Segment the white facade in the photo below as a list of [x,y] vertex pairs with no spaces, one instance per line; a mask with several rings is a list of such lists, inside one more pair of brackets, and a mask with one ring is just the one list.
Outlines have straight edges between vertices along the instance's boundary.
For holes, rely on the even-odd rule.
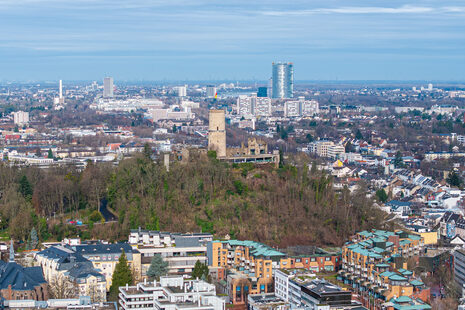
[[225,300],[217,296],[215,286],[204,281],[200,280],[186,280],[181,276],[172,276],[170,277],[161,277],[159,281],[139,283],[135,286],[127,286],[119,288],[119,304],[121,308],[125,310],[134,309],[155,310],[156,309],[175,310],[181,309],[186,310],[202,309],[207,310],[225,310]]
[[13,113],[14,120],[14,124],[21,125],[28,124],[29,122],[29,112],[18,111]]
[[206,89],[206,97],[210,98],[214,98],[217,92],[217,88],[214,86],[207,86]]
[[186,97],[187,95],[187,87],[185,86],[176,86],[178,87],[174,87],[174,90],[177,96],[180,97]]
[[114,94],[113,93],[114,87],[113,82],[113,78],[111,77],[105,77],[104,80],[104,86],[103,97],[106,98],[112,98]]
[[237,114],[243,116],[271,116],[272,113],[271,108],[271,98],[252,96],[240,95],[237,99],[236,110]]
[[290,100],[285,102],[284,107],[284,115],[287,117],[300,117],[300,116],[304,117],[313,116],[319,114],[319,105],[318,101],[314,100],[307,100],[303,97],[299,97],[298,100]]

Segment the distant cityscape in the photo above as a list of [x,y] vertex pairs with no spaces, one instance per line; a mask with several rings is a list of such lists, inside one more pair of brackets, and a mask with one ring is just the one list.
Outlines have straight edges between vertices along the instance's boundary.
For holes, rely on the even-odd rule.
[[[141,160],[142,155],[169,176],[178,165],[199,164],[205,158],[229,171],[228,179],[240,174],[243,181],[233,181],[235,194],[229,189],[220,195],[240,195],[266,178],[288,179],[299,174],[315,176],[310,183],[302,185],[315,193],[315,205],[324,206],[334,198],[341,214],[351,202],[343,197],[358,197],[354,207],[366,204],[369,211],[350,227],[350,236],[342,240],[325,232],[324,227],[334,224],[335,219],[321,219],[316,243],[307,242],[302,231],[302,240],[294,239],[285,241],[287,226],[284,221],[274,240],[252,235],[245,237],[230,227],[222,235],[209,225],[217,200],[208,201],[204,216],[191,219],[199,230],[169,231],[160,229],[160,214],[148,225],[137,227],[136,218],[116,210],[112,191],[95,183],[84,189],[95,194],[96,209],[78,201],[76,211],[70,210],[70,198],[61,199],[47,216],[38,215],[22,232],[14,232],[14,218],[5,211],[0,211],[1,229],[0,293],[2,307],[16,309],[50,308],[57,309],[377,309],[460,309],[465,281],[465,190],[465,84],[400,83],[363,86],[348,83],[344,85],[302,84],[294,81],[294,63],[274,62],[268,84],[247,83],[148,85],[120,84],[111,77],[86,84],[58,80],[56,84],[0,84],[0,143],[2,176],[17,173],[18,191],[32,208],[42,208],[46,203],[28,181],[35,174],[68,171],[65,178],[81,180],[94,167],[120,167],[131,159]],[[95,227],[102,227],[101,236],[118,226],[132,228],[117,232],[118,238],[95,238]],[[0,209],[13,197],[6,185],[0,181]],[[317,198],[323,186],[327,185],[333,198]],[[194,190],[189,198],[193,208],[201,204]],[[380,225],[367,224],[376,213],[383,218]],[[117,172],[112,171],[106,179],[117,180]],[[168,185],[166,179],[163,186],[166,196]],[[252,201],[242,202],[246,210]],[[58,227],[67,227],[64,232],[57,232]],[[138,183],[131,175],[129,183]],[[202,193],[203,182],[197,188]]]

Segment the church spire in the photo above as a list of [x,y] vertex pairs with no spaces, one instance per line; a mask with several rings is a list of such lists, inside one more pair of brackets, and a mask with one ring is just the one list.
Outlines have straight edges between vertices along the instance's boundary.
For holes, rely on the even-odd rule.
[[14,249],[13,240],[10,240],[10,244],[9,257],[9,262],[14,262],[15,260],[15,256]]

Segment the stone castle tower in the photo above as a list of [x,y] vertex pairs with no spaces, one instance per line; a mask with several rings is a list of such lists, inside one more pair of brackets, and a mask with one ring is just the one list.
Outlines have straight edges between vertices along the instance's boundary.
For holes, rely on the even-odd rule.
[[216,151],[218,157],[226,157],[226,142],[225,119],[225,110],[209,110],[209,127],[208,146],[208,150]]

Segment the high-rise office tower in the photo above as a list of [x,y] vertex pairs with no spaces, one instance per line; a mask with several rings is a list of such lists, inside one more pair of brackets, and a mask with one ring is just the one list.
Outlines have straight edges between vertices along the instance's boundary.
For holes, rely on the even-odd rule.
[[293,96],[294,75],[293,64],[291,63],[272,63],[272,98],[292,98]]
[[209,123],[208,146],[208,150],[216,151],[218,157],[222,157],[226,156],[226,142],[225,119],[225,110],[209,110]]
[[63,98],[62,87],[62,80],[59,80],[59,99],[61,100]]
[[106,98],[112,98],[113,96],[113,87],[114,89],[113,82],[113,78],[111,77],[105,77],[104,80],[104,84],[103,97]]

